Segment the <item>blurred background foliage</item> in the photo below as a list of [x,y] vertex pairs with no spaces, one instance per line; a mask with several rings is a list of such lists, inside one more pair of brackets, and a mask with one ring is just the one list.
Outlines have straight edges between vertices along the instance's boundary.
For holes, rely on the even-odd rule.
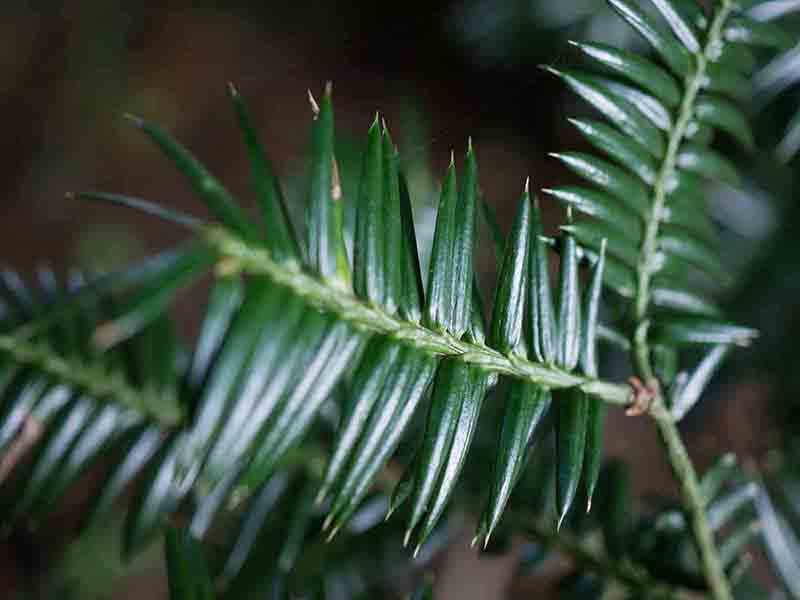
[[[64,200],[65,191],[94,188],[151,198],[178,209],[197,212],[193,196],[169,165],[121,119],[127,111],[159,122],[195,151],[241,198],[247,198],[248,169],[225,93],[225,83],[234,81],[249,101],[279,174],[288,179],[290,208],[299,212],[309,123],[305,91],[332,79],[337,107],[338,153],[347,198],[360,167],[360,144],[377,108],[386,117],[406,163],[422,248],[432,238],[435,194],[451,148],[462,148],[472,135],[480,161],[483,192],[507,232],[524,178],[531,174],[536,188],[571,178],[546,152],[584,145],[563,117],[588,110],[536,65],[576,61],[567,38],[595,39],[635,47],[640,43],[600,0],[433,0],[425,2],[278,2],[214,1],[9,0],[0,4],[0,113],[2,132],[0,249],[3,261],[30,273],[43,264],[102,272],[174,243],[175,229],[133,213]],[[726,301],[734,319],[762,330],[760,341],[730,362],[706,401],[684,423],[700,471],[723,451],[733,450],[747,468],[766,478],[788,521],[800,522],[800,349],[800,208],[794,191],[800,188],[800,45],[773,63],[757,81],[753,114],[760,151],[750,157],[732,148],[748,179],[743,191],[713,190],[713,217],[724,225],[725,260],[743,276]],[[83,501],[78,493],[45,530],[17,532],[0,544],[0,593],[21,593],[35,582],[39,595],[63,598],[155,598],[167,593],[158,548],[128,566],[117,562],[119,540],[112,522],[92,532],[64,554]],[[553,572],[565,572],[559,563],[528,576],[524,565],[536,564],[536,547],[500,535],[493,553],[479,559],[457,527],[447,535],[456,540],[448,552],[421,558],[419,564],[434,564],[443,598],[490,598],[504,589],[520,595],[554,585]],[[676,491],[649,424],[614,413],[607,428],[607,453],[630,461],[632,496],[674,495]],[[487,290],[495,275],[495,262],[488,233],[478,258]],[[199,314],[189,301],[178,316],[188,336],[195,330]],[[109,571],[129,571],[122,583],[96,575],[99,562]],[[545,203],[545,218],[552,227],[560,217],[554,206]],[[788,23],[800,40],[800,18]],[[480,495],[482,481],[467,484]]]

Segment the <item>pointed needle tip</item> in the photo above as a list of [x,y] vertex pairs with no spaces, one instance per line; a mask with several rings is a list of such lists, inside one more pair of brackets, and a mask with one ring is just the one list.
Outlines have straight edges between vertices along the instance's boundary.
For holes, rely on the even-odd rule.
[[326,543],[330,543],[339,531],[339,527],[338,526],[333,529],[332,529],[328,535],[325,540]]
[[312,93],[310,89],[307,90],[308,98],[312,111],[315,117],[319,115],[320,111],[319,106]]
[[131,113],[124,113],[123,117],[128,120],[132,122],[135,126],[140,127],[144,126],[144,121],[142,118],[135,115]]

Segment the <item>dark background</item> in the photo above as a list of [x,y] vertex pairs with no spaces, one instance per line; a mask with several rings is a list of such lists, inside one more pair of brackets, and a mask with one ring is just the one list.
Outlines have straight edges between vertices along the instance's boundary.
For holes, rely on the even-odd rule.
[[[536,65],[576,61],[565,40],[592,37],[627,45],[637,42],[600,0],[518,1],[461,0],[422,2],[116,2],[105,0],[64,2],[7,0],[0,7],[0,244],[1,261],[29,275],[40,264],[105,270],[176,243],[182,235],[173,228],[124,210],[65,199],[66,192],[93,188],[144,197],[202,216],[202,208],[170,164],[121,116],[127,111],[158,122],[189,147],[249,206],[248,168],[225,86],[231,80],[248,100],[277,171],[287,178],[295,212],[303,195],[299,177],[303,176],[310,123],[307,89],[320,93],[326,81],[333,81],[340,151],[357,165],[358,147],[377,109],[387,119],[420,196],[431,196],[453,147],[461,153],[472,135],[479,159],[481,185],[506,231],[526,176],[538,187],[569,178],[545,152],[582,146],[564,117],[588,111]],[[740,284],[724,299],[740,319],[765,331],[757,349],[740,354],[703,407],[687,421],[688,442],[701,468],[722,450],[733,449],[746,459],[763,462],[766,450],[792,438],[792,429],[775,425],[795,421],[797,302],[798,215],[791,194],[797,167],[776,168],[768,153],[787,114],[798,105],[794,97],[758,119],[757,135],[765,151],[743,161],[749,179],[744,193],[715,193],[718,220],[735,231],[723,236],[726,258],[741,275]],[[650,425],[614,411],[608,429],[607,452],[633,461],[635,490],[641,494],[672,494],[676,491]],[[35,536],[24,553],[12,542],[1,546],[0,589],[17,590],[24,579],[64,569],[85,572],[80,560],[60,559],[59,550],[81,501],[79,495],[45,535]],[[439,584],[458,598],[481,598],[509,584],[508,558],[478,560],[462,543],[444,559]],[[113,598],[156,597],[164,588],[157,571],[160,558],[151,556],[116,586],[98,582],[99,595],[115,590]],[[189,336],[202,302],[184,299],[180,315]],[[102,541],[83,553],[114,568]],[[494,276],[488,243],[481,255],[486,288]],[[560,218],[557,209],[545,206],[550,227]],[[536,584],[523,582],[516,587],[534,589]],[[423,209],[428,198],[415,199]]]

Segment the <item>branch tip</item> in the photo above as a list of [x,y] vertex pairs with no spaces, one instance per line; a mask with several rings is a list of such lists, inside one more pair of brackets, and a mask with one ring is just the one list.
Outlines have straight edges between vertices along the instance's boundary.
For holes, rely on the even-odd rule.
[[654,400],[660,395],[659,385],[657,379],[651,379],[646,386],[639,377],[630,377],[628,380],[633,392],[633,399],[632,403],[625,411],[626,416],[640,416],[649,413]]

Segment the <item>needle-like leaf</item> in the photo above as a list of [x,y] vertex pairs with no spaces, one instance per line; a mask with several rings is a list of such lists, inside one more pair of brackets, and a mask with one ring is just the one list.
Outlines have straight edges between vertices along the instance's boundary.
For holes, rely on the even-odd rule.
[[529,308],[531,330],[530,334],[537,359],[551,365],[556,363],[557,357],[558,324],[556,319],[550,280],[548,253],[547,247],[542,237],[542,228],[538,200],[534,198],[534,204],[532,212],[532,227],[529,252]]
[[610,194],[633,212],[643,217],[647,214],[650,202],[648,190],[641,181],[625,172],[625,170],[591,155],[577,152],[550,153],[550,155],[561,161],[571,170]]
[[759,333],[753,329],[727,323],[702,319],[686,318],[678,319],[672,318],[658,325],[653,337],[666,343],[682,345],[687,344],[731,344],[741,346],[748,346]]
[[159,146],[162,151],[176,166],[187,179],[194,190],[203,201],[210,212],[226,226],[248,240],[253,241],[259,239],[257,231],[230,194],[224,187],[189,151],[173,139],[158,126],[140,118],[128,115],[130,120]]
[[425,324],[431,327],[451,332],[455,337],[461,337],[468,327],[471,313],[471,276],[473,269],[473,252],[477,190],[477,165],[471,144],[466,156],[464,177],[460,189],[456,191],[456,173],[452,159],[443,185],[431,256]]
[[334,151],[334,121],[332,99],[332,88],[328,83],[318,106],[312,99],[312,109],[314,113],[312,128],[312,152],[309,179],[309,197],[307,210],[308,242],[308,256],[311,267],[325,279],[333,281],[347,282],[349,277],[342,235],[342,193]]
[[738,462],[734,453],[727,453],[720,456],[717,460],[704,474],[700,482],[700,491],[707,503],[710,503],[716,499],[723,487],[733,476],[738,468]]
[[622,132],[628,135],[656,158],[662,157],[665,148],[663,136],[656,126],[640,112],[638,108],[618,94],[611,91],[601,82],[593,77],[577,71],[556,69],[552,67],[546,67],[550,72],[563,79],[574,92],[579,95],[597,110],[608,117]]
[[561,257],[558,330],[560,335],[558,357],[560,366],[568,371],[572,371],[578,363],[581,350],[581,320],[580,316],[581,308],[580,293],[578,283],[578,266],[577,247],[574,237],[566,231],[562,238],[563,247]]
[[583,469],[590,400],[582,390],[575,388],[554,392],[556,411],[556,504],[558,527],[562,524],[575,498]]
[[472,381],[470,366],[458,360],[446,360],[439,368],[434,384],[430,407],[421,448],[416,466],[417,472],[412,500],[411,514],[407,530],[406,540],[429,509],[440,480],[445,469],[459,424],[459,420],[463,405],[471,393],[470,389]]
[[519,342],[522,331],[528,271],[528,249],[530,245],[531,217],[531,203],[529,194],[526,188],[519,207],[506,249],[498,280],[495,298],[489,345],[506,354],[515,350]]
[[604,44],[571,42],[583,53],[614,73],[646,89],[670,106],[676,106],[680,100],[680,91],[674,77],[655,64],[634,54]]
[[467,394],[462,398],[462,404],[453,439],[434,494],[418,537],[417,549],[425,543],[439,520],[454,490],[463,466],[474,435],[480,411],[487,389],[489,377],[478,369],[472,368],[470,374],[470,388]]
[[487,541],[497,526],[510,496],[526,464],[531,442],[538,426],[549,409],[551,402],[550,392],[538,386],[523,382],[510,382],[504,408],[501,432],[494,465],[489,503],[481,518],[480,526]]
[[671,411],[676,421],[680,421],[697,402],[711,379],[720,367],[722,362],[732,349],[730,345],[719,344],[713,347],[705,356],[685,382],[680,388],[680,393],[673,398]]
[[390,209],[385,202],[383,169],[384,165],[383,146],[379,120],[377,114],[369,131],[363,165],[356,217],[356,230],[354,244],[354,264],[353,283],[356,294],[378,306],[384,304],[389,273],[384,262],[384,243],[387,232],[383,224],[385,215]]
[[651,0],[661,14],[665,19],[676,36],[691,53],[696,54],[701,50],[700,44],[694,30],[693,26],[686,21],[670,0]]
[[628,0],[607,0],[611,7],[641,35],[656,51],[675,74],[680,77],[684,76],[690,71],[692,64],[690,51],[669,33],[665,31],[644,11]]
[[278,261],[300,259],[300,249],[295,232],[288,213],[280,184],[274,174],[272,166],[266,155],[244,100],[233,84],[229,84],[228,91],[234,106],[241,130],[247,147],[251,170],[253,185],[266,229],[265,239],[267,247]]
[[593,146],[639,177],[644,183],[651,184],[655,181],[657,174],[657,167],[654,159],[646,153],[644,148],[627,136],[608,125],[599,121],[574,119],[568,119]]

